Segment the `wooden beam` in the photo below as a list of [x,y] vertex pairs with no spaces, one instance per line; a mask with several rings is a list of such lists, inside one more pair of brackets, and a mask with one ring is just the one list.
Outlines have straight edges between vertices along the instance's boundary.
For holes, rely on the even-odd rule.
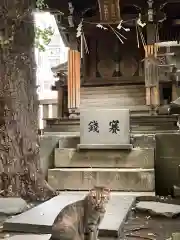
[[147,26],[147,45],[154,45],[155,42],[156,44],[156,25],[152,23],[148,23]]
[[63,87],[59,87],[58,90],[58,117],[62,118],[63,116],[63,111],[64,109],[63,108],[64,96],[65,98],[64,93],[64,88]]
[[152,109],[159,105],[160,103],[159,83],[158,63],[156,60],[158,49],[155,44],[156,42],[156,28],[155,24],[150,23],[148,24],[147,25],[147,45],[145,48],[145,59],[144,63],[145,75],[146,95],[146,105],[148,105],[152,107]]
[[73,117],[77,116],[79,112],[80,102],[80,67],[81,61],[80,52],[79,52],[75,50],[69,49],[68,54],[68,104],[69,114]]

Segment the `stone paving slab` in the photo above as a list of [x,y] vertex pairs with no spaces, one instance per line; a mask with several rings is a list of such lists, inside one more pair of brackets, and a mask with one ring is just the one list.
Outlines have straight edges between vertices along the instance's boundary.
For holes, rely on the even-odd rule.
[[144,211],[148,211],[150,214],[161,215],[168,217],[172,217],[180,214],[180,205],[171,204],[159,202],[146,201],[142,201],[136,204],[136,209],[139,210]]
[[22,212],[27,209],[28,205],[27,204],[23,199],[19,198],[0,198],[0,216],[1,214],[10,215],[14,215]]
[[5,239],[12,240],[49,240],[51,235],[49,234],[41,235],[27,234],[24,234],[20,235],[16,235]]
[[172,240],[180,240],[180,233],[173,233],[172,236]]
[[[5,222],[3,226],[4,230],[9,231],[29,233],[47,234],[51,233],[51,229],[55,218],[62,208],[63,208],[68,204],[81,199],[86,195],[79,192],[74,194],[66,192],[38,206],[33,208],[28,211],[17,216],[15,216]],[[135,200],[135,196],[112,196],[110,201],[107,207],[107,211],[105,217],[102,222],[100,226],[100,230],[99,235],[102,236],[108,236],[117,237],[119,234],[123,224],[131,207]]]
[[120,236],[122,227],[123,227],[125,221],[126,221],[128,214],[131,209],[132,205],[134,204],[136,199],[135,196],[117,196],[117,195],[111,197],[111,201],[109,202],[105,216],[102,222],[99,227],[100,232],[99,233],[100,236],[109,237],[116,237]]

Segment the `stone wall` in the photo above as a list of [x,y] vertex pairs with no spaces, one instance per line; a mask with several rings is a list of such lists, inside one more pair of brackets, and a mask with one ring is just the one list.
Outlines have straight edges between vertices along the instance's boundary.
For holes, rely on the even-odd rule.
[[156,141],[155,162],[155,180],[156,194],[165,196],[171,194],[172,192],[173,185],[179,184],[180,182],[180,177],[179,170],[178,166],[180,165],[180,134],[178,133],[169,133],[164,134],[156,134]]
[[47,176],[48,169],[53,167],[54,163],[54,150],[58,145],[59,141],[59,137],[57,136],[41,136],[40,143],[40,162],[41,170],[42,170],[44,175]]

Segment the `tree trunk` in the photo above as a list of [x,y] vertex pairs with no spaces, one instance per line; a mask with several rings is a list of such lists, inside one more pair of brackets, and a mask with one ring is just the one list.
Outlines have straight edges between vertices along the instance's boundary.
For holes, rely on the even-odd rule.
[[0,57],[0,141],[0,195],[8,197],[19,196],[31,200],[47,200],[56,194],[46,182],[41,172],[40,167],[39,142],[37,131],[37,115],[38,105],[36,91],[36,86],[34,48],[34,27],[32,11],[34,6],[34,0],[0,0],[0,35],[1,33]]

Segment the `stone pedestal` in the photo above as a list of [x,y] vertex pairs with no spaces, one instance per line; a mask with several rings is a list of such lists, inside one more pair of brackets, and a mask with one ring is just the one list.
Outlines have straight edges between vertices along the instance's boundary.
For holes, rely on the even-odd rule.
[[86,110],[82,109],[80,113],[80,143],[78,146],[79,149],[130,149],[133,147],[130,143],[130,115],[128,109],[90,109]]

